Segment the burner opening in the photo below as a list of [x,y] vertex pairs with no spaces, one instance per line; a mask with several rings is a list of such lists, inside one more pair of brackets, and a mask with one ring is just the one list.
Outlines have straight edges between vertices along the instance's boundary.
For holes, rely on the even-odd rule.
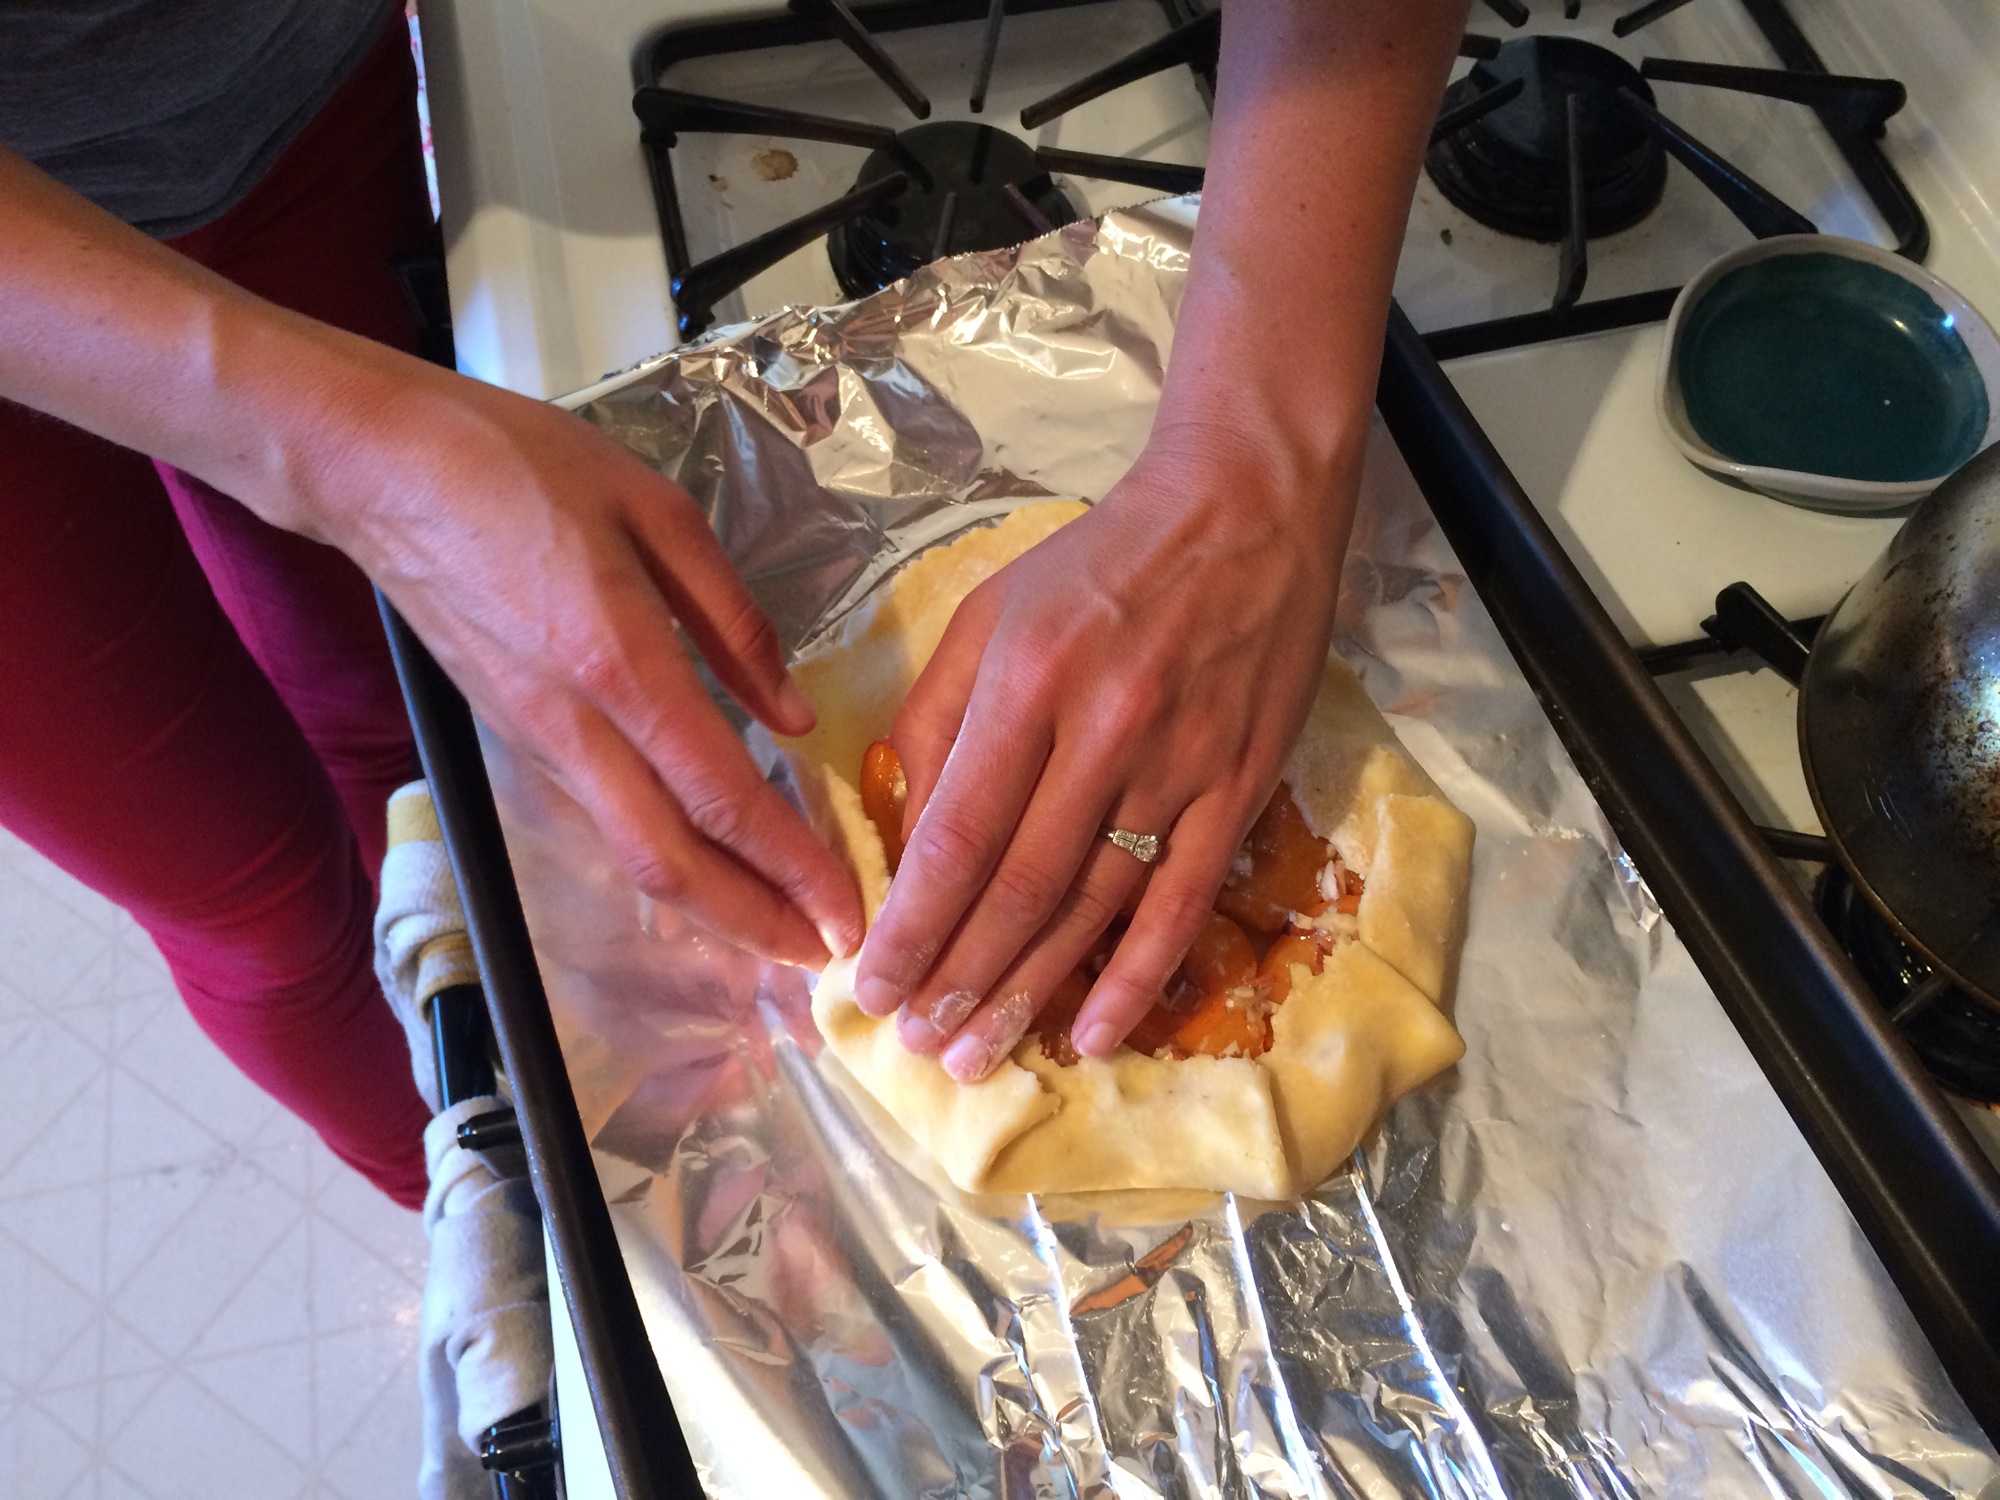
[[1447,111],[1517,78],[1524,84],[1520,95],[1433,144],[1426,153],[1426,171],[1446,198],[1477,221],[1502,232],[1543,242],[1559,241],[1564,233],[1567,195],[1565,100],[1577,95],[1582,144],[1586,233],[1595,238],[1635,225],[1658,204],[1666,183],[1665,147],[1615,98],[1619,89],[1628,89],[1650,105],[1655,96],[1637,70],[1609,49],[1568,37],[1539,36],[1508,41],[1447,90],[1442,106]]
[[907,191],[836,228],[828,237],[828,253],[838,283],[850,298],[870,294],[944,255],[1006,248],[1038,233],[1004,192],[1011,185],[1054,227],[1077,221],[1083,214],[1053,182],[1025,141],[992,126],[951,120],[919,125],[898,133],[896,147],[877,149],[867,159],[855,183],[857,190],[901,170],[915,179]]
[[[2000,1009],[1957,987],[1947,987],[1936,998],[1901,1022],[1900,1029],[1934,1078],[1952,1091],[1979,1102],[2000,1105]],[[1815,908],[1878,998],[1892,1012],[1930,979],[1933,972],[1857,889],[1850,878],[1836,866],[1828,866],[1815,887]]]

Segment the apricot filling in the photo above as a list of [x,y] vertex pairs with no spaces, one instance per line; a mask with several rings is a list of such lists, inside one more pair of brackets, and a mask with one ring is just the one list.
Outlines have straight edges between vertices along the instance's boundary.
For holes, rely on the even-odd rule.
[[[1286,786],[1281,784],[1247,834],[1203,928],[1150,1012],[1135,1027],[1125,1043],[1135,1051],[1161,1058],[1259,1056],[1271,1046],[1271,1014],[1290,993],[1292,964],[1303,963],[1316,975],[1337,943],[1353,940],[1364,881],[1344,865],[1330,843],[1314,836]],[[1070,1033],[1078,1014],[1124,933],[1127,919],[1120,917],[1101,935],[1085,958],[1057,987],[1030,1029],[1045,1056],[1063,1067],[1080,1061]],[[900,864],[907,783],[899,758],[888,741],[875,741],[864,754],[860,790],[864,810],[883,841],[892,874]]]
[[1250,829],[1214,903],[1215,909],[1249,929],[1268,934],[1281,933],[1297,915],[1316,916],[1329,904],[1319,878],[1334,854],[1330,845],[1313,834],[1286,787],[1281,785]]
[[897,752],[887,740],[876,740],[864,752],[859,789],[863,809],[882,841],[891,875],[897,870],[904,848],[902,829],[907,798],[907,780]]

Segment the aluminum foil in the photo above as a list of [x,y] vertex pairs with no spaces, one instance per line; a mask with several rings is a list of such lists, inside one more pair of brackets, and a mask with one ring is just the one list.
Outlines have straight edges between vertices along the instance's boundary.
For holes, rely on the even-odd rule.
[[[1347,1170],[1298,1204],[1158,1195],[1095,1203],[971,1197],[952,1190],[820,1051],[802,976],[729,951],[640,899],[571,803],[492,745],[508,840],[578,1096],[649,1333],[711,1494],[721,1497],[2000,1495],[2000,1469],[1853,1221],[1603,821],[1389,443],[1377,433],[1335,639],[1412,752],[1478,826],[1470,925],[1455,1006],[1469,1051],[1455,1071],[1397,1106]],[[570,403],[696,495],[792,647],[808,641],[913,551],[1030,498],[1101,496],[1146,438],[1186,268],[1195,204],[1177,200],[1060,230],[1015,252],[959,258],[846,309],[784,312],[639,367]]]

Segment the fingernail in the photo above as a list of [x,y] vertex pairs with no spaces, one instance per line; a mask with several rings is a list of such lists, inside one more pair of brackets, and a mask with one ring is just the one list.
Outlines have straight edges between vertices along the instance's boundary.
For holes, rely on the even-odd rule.
[[930,1020],[941,1035],[947,1035],[957,1030],[978,1006],[981,996],[975,992],[964,989],[948,993],[937,1001],[931,1010]]
[[899,1017],[897,1022],[899,1037],[905,1049],[914,1053],[927,1054],[936,1051],[946,1035],[931,1019],[919,1013],[905,1009]]
[[900,1038],[907,1050],[926,1054],[934,1052],[961,1026],[977,1007],[981,997],[968,989],[948,993],[933,1004],[927,1015],[906,1005],[898,1022]]
[[980,1080],[991,1070],[995,1058],[992,1046],[985,1038],[975,1033],[962,1033],[947,1046],[941,1056],[942,1066],[953,1078],[962,1083],[971,1083]]
[[832,958],[838,960],[850,957],[854,950],[852,939],[839,927],[830,921],[819,924],[817,929],[822,941]]
[[869,978],[859,982],[856,987],[855,998],[857,1006],[866,1014],[873,1016],[887,1016],[896,1010],[900,1004],[900,995],[894,986],[879,978]]
[[788,718],[795,722],[803,721],[801,733],[810,728],[816,721],[816,710],[788,675],[783,680],[777,694],[778,705]]
[[1096,1021],[1084,1025],[1073,1032],[1072,1039],[1078,1053],[1100,1057],[1109,1055],[1117,1045],[1112,1027],[1107,1023]]

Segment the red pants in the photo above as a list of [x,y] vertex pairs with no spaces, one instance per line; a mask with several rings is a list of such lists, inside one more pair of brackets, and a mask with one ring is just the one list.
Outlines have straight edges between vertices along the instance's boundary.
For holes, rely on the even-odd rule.
[[[134,915],[156,941],[197,1023],[247,1075],[314,1127],[336,1153],[403,1205],[420,1206],[427,1177],[420,1134],[429,1116],[412,1083],[406,1044],[372,972],[371,916],[389,792],[416,773],[412,741],[367,580],[337,551],[271,527],[200,481],[45,417],[0,401],[0,823]],[[172,243],[179,250],[265,298],[383,342],[411,349],[417,331],[388,259],[426,244],[431,231],[407,34],[400,19],[247,199],[218,221]]]

